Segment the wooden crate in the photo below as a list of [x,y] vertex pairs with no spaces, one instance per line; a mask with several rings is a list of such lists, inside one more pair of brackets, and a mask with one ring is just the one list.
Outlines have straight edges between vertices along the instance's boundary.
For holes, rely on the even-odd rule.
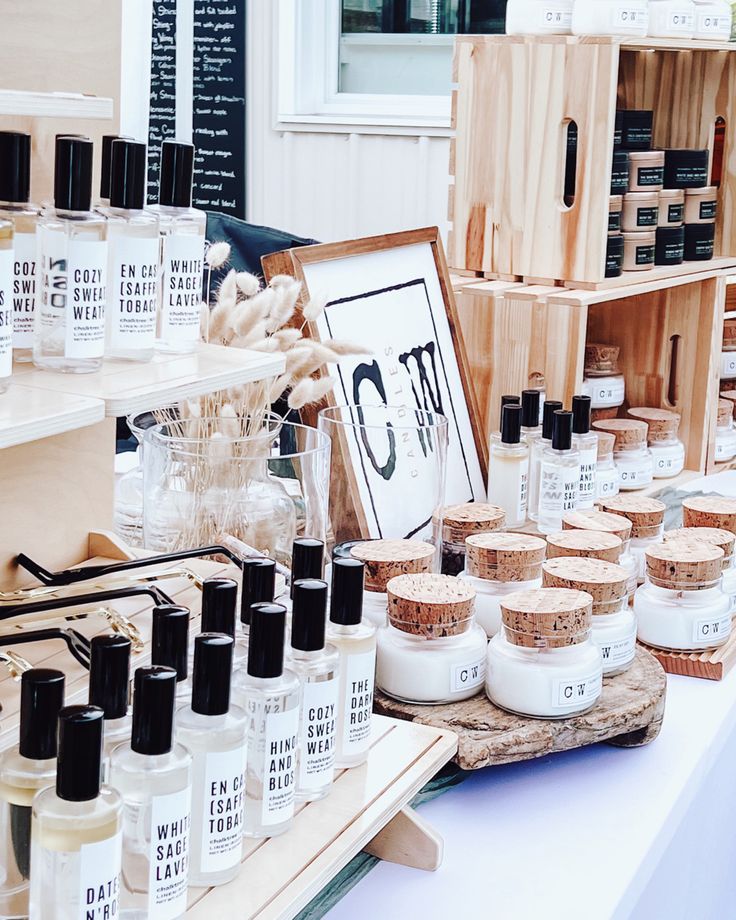
[[[736,45],[651,39],[481,36],[458,36],[456,44],[452,124],[456,134],[451,146],[450,171],[455,178],[450,197],[450,220],[453,226],[447,254],[451,268],[491,273],[495,276],[554,279],[575,284],[607,284],[604,272],[615,114],[617,107],[654,109],[654,146],[712,148],[717,117],[725,119],[727,136],[720,195],[716,253],[736,256],[736,162],[729,154],[728,138],[736,121]],[[563,200],[567,125],[573,120],[578,126],[577,182],[574,203],[568,209]],[[700,272],[704,263],[690,263],[679,271]],[[652,277],[668,276],[673,270],[659,269]]]

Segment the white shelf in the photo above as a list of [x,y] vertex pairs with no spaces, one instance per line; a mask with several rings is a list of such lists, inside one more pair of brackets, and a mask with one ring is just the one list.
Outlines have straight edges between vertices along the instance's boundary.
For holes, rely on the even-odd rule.
[[98,399],[20,385],[15,381],[8,391],[0,395],[0,449],[10,447],[75,430],[101,421],[104,417],[104,403]]
[[43,117],[108,120],[113,119],[113,99],[106,97],[100,97],[75,93],[50,93],[26,91],[0,90],[0,115],[31,117]]

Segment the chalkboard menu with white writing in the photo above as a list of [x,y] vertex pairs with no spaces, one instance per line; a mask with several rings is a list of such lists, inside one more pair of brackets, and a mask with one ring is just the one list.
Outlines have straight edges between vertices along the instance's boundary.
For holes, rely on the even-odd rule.
[[154,204],[158,199],[161,142],[175,137],[176,63],[177,0],[155,0],[153,12],[149,125],[148,144],[148,202]]

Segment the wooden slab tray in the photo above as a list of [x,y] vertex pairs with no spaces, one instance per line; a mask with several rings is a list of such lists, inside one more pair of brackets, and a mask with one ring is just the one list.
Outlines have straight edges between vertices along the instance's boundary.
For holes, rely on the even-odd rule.
[[659,662],[667,673],[690,677],[721,681],[736,663],[736,631],[734,631],[724,645],[716,649],[694,653],[665,651],[653,648],[642,644]]
[[463,769],[469,770],[531,759],[604,741],[622,747],[642,746],[654,740],[660,731],[665,705],[666,679],[663,669],[649,652],[639,646],[633,666],[626,673],[605,680],[601,699],[595,707],[585,714],[567,719],[548,721],[515,716],[496,708],[483,693],[467,701],[440,706],[418,706],[398,702],[376,692],[375,709],[380,713],[435,727],[454,731],[458,734],[459,746],[455,761]]

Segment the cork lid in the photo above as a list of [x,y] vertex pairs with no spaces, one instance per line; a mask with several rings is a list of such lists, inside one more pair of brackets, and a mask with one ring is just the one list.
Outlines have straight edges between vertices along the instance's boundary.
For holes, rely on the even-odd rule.
[[593,423],[593,427],[598,431],[603,431],[615,435],[615,450],[625,450],[647,445],[648,426],[645,422],[632,419],[622,419],[616,418],[608,420],[598,420]]
[[592,620],[592,597],[585,592],[561,588],[540,588],[542,589],[515,592],[500,600],[503,625],[507,628],[506,637],[513,645],[530,648],[541,647],[557,648],[579,644],[587,639]]
[[723,397],[725,396],[727,391],[736,391],[736,379],[729,379],[727,380],[721,380],[720,385],[723,391],[720,395]]
[[544,540],[531,535],[508,533],[477,534],[466,539],[466,568],[469,574],[482,579],[504,582],[527,581],[541,577],[541,564],[544,560],[546,552],[546,545]]
[[736,346],[736,319],[726,319],[724,322],[724,327],[723,342],[724,346]]
[[613,563],[591,558],[568,558],[548,559],[543,566],[543,586],[551,588],[566,588],[586,592],[593,598],[593,615],[613,612],[610,607],[615,603],[627,596],[628,572],[620,566]]
[[733,404],[730,399],[719,398],[717,410],[717,423],[719,427],[727,427],[733,419]]
[[663,524],[666,505],[662,502],[656,499],[639,496],[635,494],[620,494],[603,501],[602,506],[605,511],[626,517],[632,522],[632,537],[646,537],[658,535],[660,529]]
[[685,498],[682,503],[683,513],[683,523],[685,527],[710,527],[728,530],[736,535],[736,499],[723,496],[696,496]]
[[618,407],[605,407],[607,408],[591,409],[591,424],[597,421],[613,419],[617,418],[619,409]]
[[702,542],[683,542],[675,540],[650,547],[646,550],[646,560],[647,574],[654,585],[679,590],[696,590],[711,586],[717,582],[721,575],[723,556],[723,550],[715,546]]
[[632,531],[632,525],[628,518],[616,514],[593,510],[584,510],[580,511],[570,512],[563,515],[562,522],[564,530],[591,530],[614,534],[625,543],[630,539]]
[[563,557],[592,558],[617,564],[624,546],[621,538],[612,533],[588,530],[566,530],[547,536],[547,559]]
[[466,503],[443,508],[442,516],[442,538],[445,543],[463,544],[466,538],[476,533],[496,531],[504,528],[506,517],[504,509],[492,504],[484,503]]
[[733,409],[736,409],[736,394],[736,390],[723,390],[719,395],[721,400],[727,400],[731,401]]
[[596,432],[598,440],[598,448],[597,457],[598,461],[611,458],[615,444],[615,436],[606,432]]
[[664,542],[678,541],[683,542],[703,542],[720,548],[724,554],[723,567],[729,567],[736,542],[736,536],[729,531],[720,528],[704,527],[684,527],[669,531],[664,534]]
[[680,423],[680,417],[678,413],[662,409],[639,407],[628,409],[629,416],[634,419],[645,422],[648,426],[647,438],[649,443],[671,440],[676,439]]
[[436,638],[457,635],[467,630],[473,617],[476,592],[467,582],[450,576],[428,573],[400,575],[391,579],[386,587],[388,598],[388,619],[393,626],[405,632],[428,638]]
[[609,374],[616,374],[619,372],[618,367],[618,360],[620,352],[619,346],[596,343],[592,343],[585,346],[584,364],[585,372],[602,376]]
[[365,562],[365,589],[372,592],[385,593],[388,582],[393,578],[402,574],[432,572],[435,554],[435,547],[428,543],[406,539],[374,540],[356,544],[350,549],[351,556]]

